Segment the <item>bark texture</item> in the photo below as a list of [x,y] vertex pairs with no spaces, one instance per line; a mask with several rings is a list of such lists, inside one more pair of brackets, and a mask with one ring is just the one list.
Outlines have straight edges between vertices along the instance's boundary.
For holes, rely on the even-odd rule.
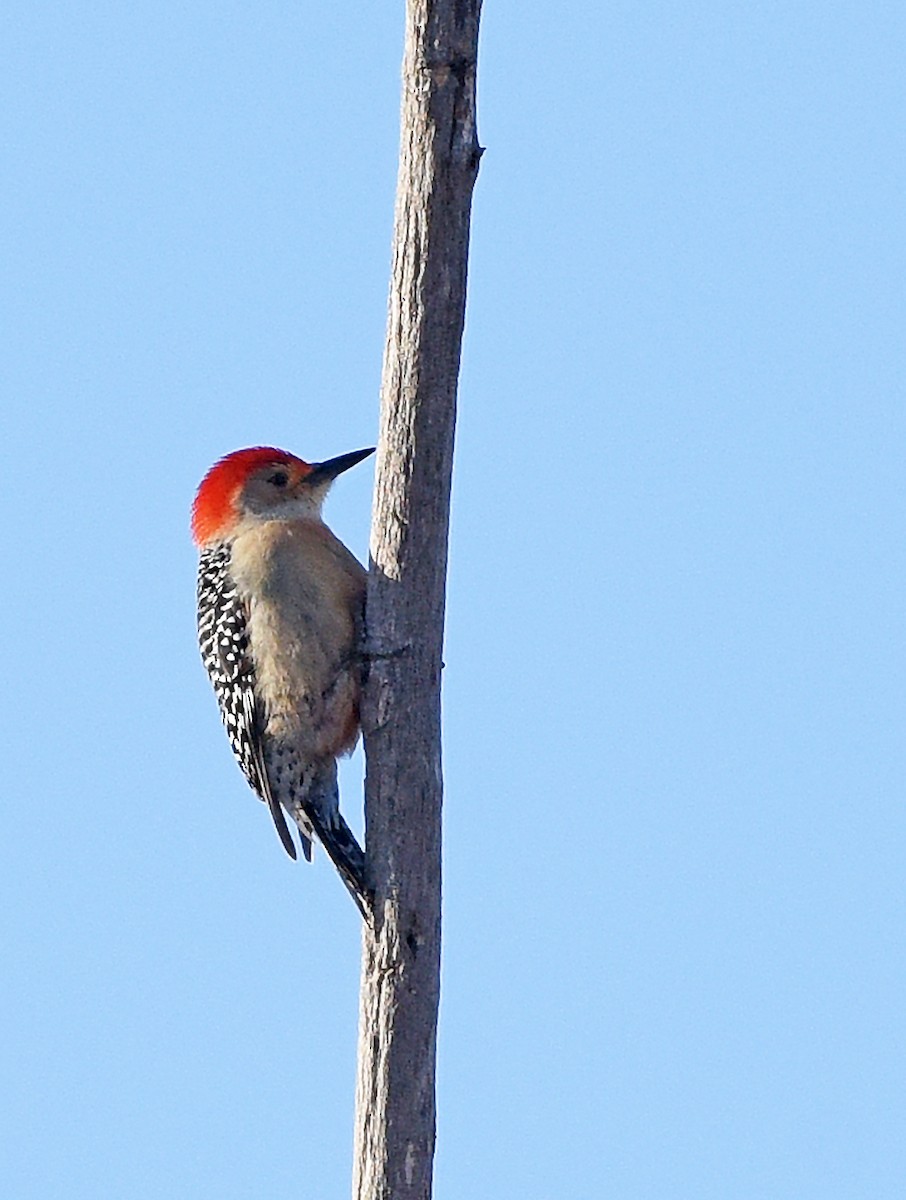
[[441,766],[440,695],[449,509],[458,374],[465,305],[471,196],[480,158],[475,116],[476,63],[480,0],[408,0],[403,76],[400,153],[387,336],[384,361],[366,625],[366,648],[370,656],[363,708],[366,760],[366,868],[375,899],[373,924],[364,926],[353,1195],[356,1200],[427,1200],[431,1196],[435,1127],[435,1053],[440,970],[442,770]]

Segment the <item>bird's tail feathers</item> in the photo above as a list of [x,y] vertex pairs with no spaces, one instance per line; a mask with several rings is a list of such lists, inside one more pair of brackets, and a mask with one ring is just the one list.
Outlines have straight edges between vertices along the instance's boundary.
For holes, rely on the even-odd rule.
[[355,836],[340,813],[336,810],[326,819],[316,812],[310,810],[307,814],[318,840],[323,846],[364,918],[370,921],[371,897],[365,882],[365,858],[364,853]]
[[306,778],[304,797],[297,797],[297,808],[293,814],[302,834],[321,842],[363,917],[367,920],[371,919],[371,897],[365,882],[365,857],[362,848],[340,812],[336,760],[330,759],[318,764]]

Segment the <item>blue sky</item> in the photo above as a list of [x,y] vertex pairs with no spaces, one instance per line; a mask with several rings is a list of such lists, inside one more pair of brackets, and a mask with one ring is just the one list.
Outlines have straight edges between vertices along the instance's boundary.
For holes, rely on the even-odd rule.
[[[454,494],[445,690],[445,944],[436,1194],[519,1200],[883,1200],[904,1195],[904,502],[904,12],[899,4],[614,4],[573,8],[495,0],[483,14],[479,133],[487,148],[476,193]],[[359,949],[355,910],[327,866],[290,864],[232,761],[196,651],[188,505],[201,474],[224,451],[265,441],[317,459],[369,444],[375,436],[396,157],[401,5],[13,3],[2,18],[3,402],[7,642],[5,821],[0,847],[2,1192],[19,1200],[96,1197],[341,1198],[349,1189]],[[338,482],[327,518],[360,557],[367,554],[371,469],[364,465]],[[360,760],[343,768],[345,808],[360,825]]]

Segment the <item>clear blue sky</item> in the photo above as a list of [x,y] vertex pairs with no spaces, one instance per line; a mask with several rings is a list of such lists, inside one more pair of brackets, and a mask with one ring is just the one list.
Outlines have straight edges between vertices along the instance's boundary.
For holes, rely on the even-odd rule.
[[[533,0],[488,0],[483,25],[479,130],[487,149],[477,190],[455,483],[446,670],[446,932],[439,1085],[438,1200],[898,1200],[905,1194],[904,435],[904,6],[892,3],[550,5]],[[188,506],[200,475],[219,454],[267,441],[318,459],[374,440],[396,157],[401,5],[9,3],[2,31],[3,473],[5,552],[4,822],[0,848],[1,1193],[16,1200],[344,1198],[349,1189],[359,944],[355,910],[322,859],[311,869],[290,863],[232,761],[196,651]],[[327,515],[357,553],[366,555],[372,470],[365,465],[339,481]],[[345,807],[360,825],[360,761],[344,770]]]

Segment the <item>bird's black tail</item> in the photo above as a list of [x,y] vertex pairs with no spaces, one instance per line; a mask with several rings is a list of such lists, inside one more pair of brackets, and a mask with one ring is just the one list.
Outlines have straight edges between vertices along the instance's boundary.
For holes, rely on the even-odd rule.
[[326,818],[309,808],[307,813],[318,840],[323,846],[365,920],[371,920],[371,895],[365,883],[365,855],[355,836],[337,809]]
[[372,898],[365,882],[365,858],[363,850],[339,810],[339,802],[336,761],[331,759],[321,763],[306,781],[305,795],[300,804],[301,812],[296,816],[297,824],[305,824],[309,833],[313,832],[326,851],[362,915],[367,921],[371,920]]

